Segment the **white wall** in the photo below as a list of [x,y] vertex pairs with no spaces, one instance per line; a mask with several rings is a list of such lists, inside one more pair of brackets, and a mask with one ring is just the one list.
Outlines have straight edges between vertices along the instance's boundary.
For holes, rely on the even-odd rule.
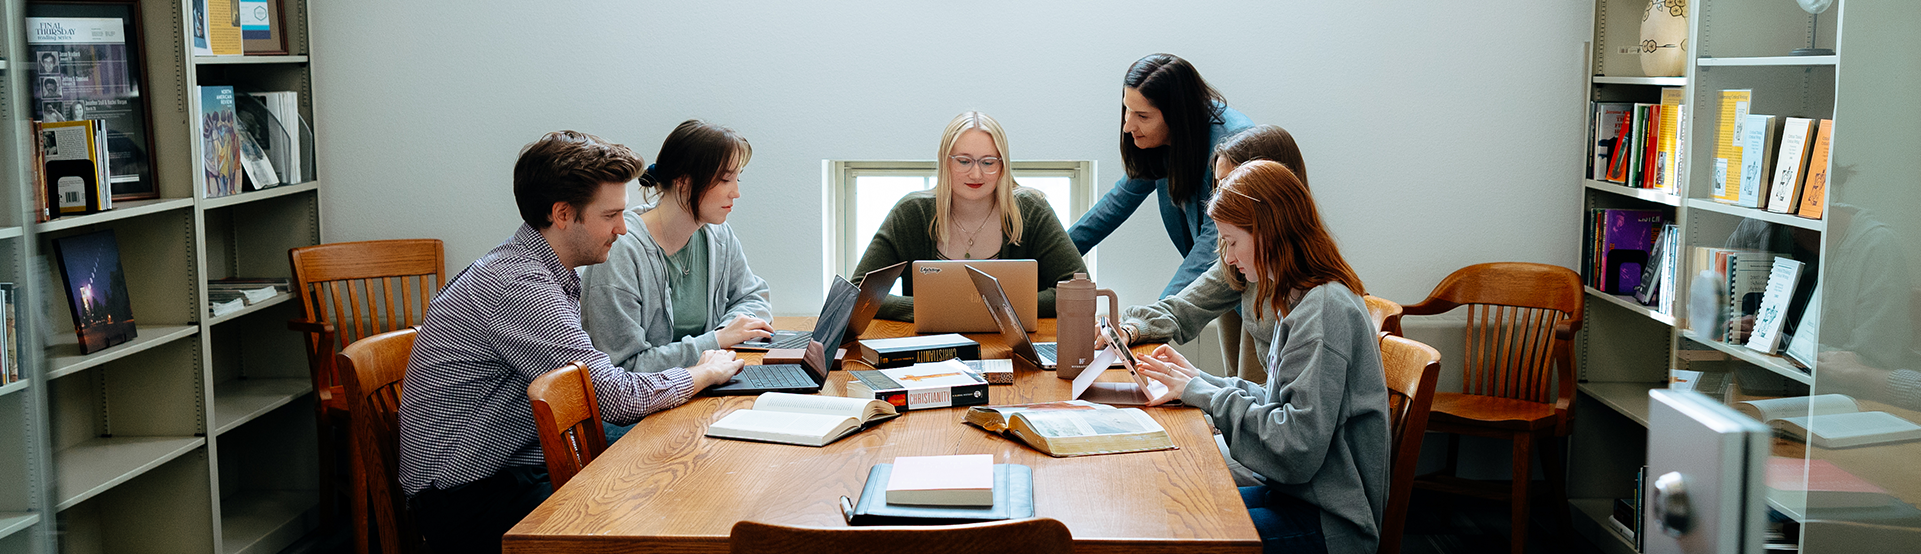
[[[944,123],[958,112],[979,108],[1002,121],[1017,159],[1097,159],[1103,192],[1122,172],[1117,145],[1120,77],[1130,63],[1149,52],[1170,51],[1191,60],[1232,105],[1259,122],[1286,126],[1302,143],[1314,189],[1346,255],[1374,294],[1412,303],[1450,270],[1482,261],[1515,260],[1574,266],[1582,126],[1582,44],[1588,33],[1589,7],[1570,2],[1224,1],[1177,9],[1176,3],[1128,0],[1080,3],[998,2],[484,2],[330,0],[312,5],[316,122],[327,241],[433,236],[447,241],[449,270],[457,271],[509,235],[519,222],[511,200],[510,171],[518,148],[547,131],[572,127],[626,143],[650,159],[676,122],[695,117],[733,126],[756,148],[733,221],[756,271],[773,284],[778,314],[812,314],[822,295],[821,159],[931,159]],[[1107,241],[1099,276],[1129,304],[1152,300],[1178,261],[1151,204]],[[1113,245],[1139,245],[1122,257]]]

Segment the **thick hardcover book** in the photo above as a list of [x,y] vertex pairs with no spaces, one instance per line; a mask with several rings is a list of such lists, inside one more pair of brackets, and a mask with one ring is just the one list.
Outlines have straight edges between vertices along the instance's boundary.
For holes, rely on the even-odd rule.
[[886,503],[886,487],[891,475],[892,464],[875,464],[871,470],[858,501],[842,497],[843,514],[848,524],[857,526],[874,525],[940,525],[984,522],[1034,517],[1032,468],[1017,464],[995,464],[994,469],[993,507],[897,505]]
[[860,352],[862,361],[877,369],[909,366],[914,364],[936,362],[957,358],[968,360],[980,359],[979,343],[958,334],[942,334],[884,339],[868,339],[859,341]]
[[850,380],[845,385],[845,394],[852,398],[880,400],[902,410],[984,405],[989,401],[988,382],[960,361],[950,359],[946,362],[917,364],[905,367],[865,371],[849,371]]
[[1804,182],[1797,216],[1821,220],[1823,212],[1825,189],[1828,180],[1830,151],[1832,141],[1833,119],[1821,119],[1818,124],[1807,170],[1809,174]]

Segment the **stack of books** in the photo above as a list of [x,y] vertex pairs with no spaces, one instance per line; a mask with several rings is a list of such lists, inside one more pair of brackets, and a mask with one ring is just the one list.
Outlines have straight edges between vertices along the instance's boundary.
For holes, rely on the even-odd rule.
[[217,317],[231,313],[252,305],[270,300],[279,295],[292,292],[290,280],[285,278],[229,278],[209,281],[208,288],[209,311],[211,317]]

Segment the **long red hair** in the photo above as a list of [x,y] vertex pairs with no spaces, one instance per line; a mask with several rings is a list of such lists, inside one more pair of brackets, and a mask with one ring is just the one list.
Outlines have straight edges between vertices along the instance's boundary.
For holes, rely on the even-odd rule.
[[[1253,237],[1256,256],[1253,266],[1256,279],[1256,304],[1264,313],[1286,315],[1289,291],[1304,291],[1329,282],[1340,282],[1357,295],[1366,295],[1361,281],[1340,253],[1336,242],[1326,229],[1316,204],[1304,183],[1284,165],[1269,160],[1257,160],[1240,165],[1221,182],[1209,204],[1207,214],[1219,225],[1231,225],[1247,231]],[[1245,290],[1246,284],[1238,271],[1226,271],[1230,284],[1237,290]]]

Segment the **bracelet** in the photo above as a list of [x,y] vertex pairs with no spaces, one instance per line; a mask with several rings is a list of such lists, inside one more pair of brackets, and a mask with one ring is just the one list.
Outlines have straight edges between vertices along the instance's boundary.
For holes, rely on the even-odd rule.
[[1125,335],[1125,339],[1130,345],[1135,342],[1138,337],[1138,331],[1136,326],[1132,324],[1122,324],[1121,329]]

